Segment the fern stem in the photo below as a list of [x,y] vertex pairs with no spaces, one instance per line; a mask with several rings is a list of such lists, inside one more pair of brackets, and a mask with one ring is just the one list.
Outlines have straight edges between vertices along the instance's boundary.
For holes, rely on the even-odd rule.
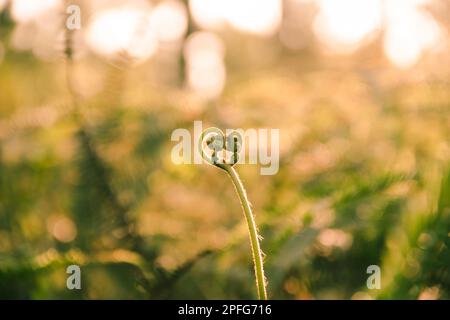
[[260,246],[258,233],[255,221],[247,195],[239,175],[233,167],[227,164],[218,165],[227,172],[231,179],[240,200],[244,215],[247,223],[254,265],[257,291],[260,300],[267,300],[266,283],[263,266],[263,261],[262,252]]

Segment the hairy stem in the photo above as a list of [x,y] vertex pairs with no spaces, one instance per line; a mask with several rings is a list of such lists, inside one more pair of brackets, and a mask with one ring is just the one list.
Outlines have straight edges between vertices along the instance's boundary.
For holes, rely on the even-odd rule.
[[219,166],[227,172],[231,179],[238,195],[243,209],[244,214],[248,227],[251,249],[253,258],[258,295],[260,300],[267,300],[266,284],[263,266],[263,261],[262,252],[260,246],[258,233],[255,221],[246,192],[237,172],[233,167],[227,164],[220,164]]

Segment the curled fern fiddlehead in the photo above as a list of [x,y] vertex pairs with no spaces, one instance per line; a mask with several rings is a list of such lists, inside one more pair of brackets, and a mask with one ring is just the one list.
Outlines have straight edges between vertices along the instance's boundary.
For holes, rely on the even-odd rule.
[[[243,140],[241,135],[236,130],[226,136],[220,129],[214,127],[210,127],[203,132],[199,144],[199,151],[204,159],[209,163],[225,171],[231,179],[241,203],[243,211],[247,224],[255,272],[256,285],[259,299],[267,300],[266,282],[263,265],[263,257],[259,241],[259,237],[255,221],[247,194],[240,178],[234,166],[239,160],[239,153],[242,147]],[[232,154],[230,157],[225,156],[227,152]],[[222,157],[218,156],[222,153]]]

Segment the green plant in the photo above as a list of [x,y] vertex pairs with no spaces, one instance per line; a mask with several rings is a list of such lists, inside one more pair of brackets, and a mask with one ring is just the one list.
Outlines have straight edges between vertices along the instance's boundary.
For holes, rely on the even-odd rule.
[[[263,255],[260,247],[258,231],[248,196],[241,180],[234,166],[239,161],[239,152],[242,145],[242,138],[236,130],[226,137],[221,130],[214,127],[206,129],[202,134],[199,145],[199,150],[203,158],[211,164],[225,171],[231,179],[241,204],[248,228],[250,243],[254,265],[256,285],[259,299],[267,301],[266,280],[263,265]],[[218,152],[227,153],[232,153],[228,160],[224,157],[220,160]],[[205,152],[205,149],[210,149],[210,155]]]

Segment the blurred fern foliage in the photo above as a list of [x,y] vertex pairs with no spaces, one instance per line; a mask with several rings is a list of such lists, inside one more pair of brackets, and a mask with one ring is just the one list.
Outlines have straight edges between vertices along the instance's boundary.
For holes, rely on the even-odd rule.
[[[205,102],[194,97],[181,86],[178,77],[174,83],[159,82],[160,70],[154,60],[135,65],[129,62],[112,63],[90,55],[75,61],[71,76],[80,82],[78,110],[74,111],[74,103],[65,82],[65,60],[41,61],[30,52],[13,50],[8,47],[15,26],[5,10],[0,15],[0,40],[6,48],[0,67],[0,298],[13,299],[228,299],[255,298],[252,263],[248,256],[248,241],[238,202],[228,181],[206,166],[175,165],[170,161],[172,131],[177,128],[191,128],[195,119],[222,128],[281,128],[280,171],[274,176],[261,176],[256,165],[242,165],[239,169],[253,204],[262,237],[261,248],[268,254],[265,262],[270,299],[450,299],[450,169],[449,154],[450,120],[449,69],[435,77],[433,66],[418,67],[418,73],[426,75],[414,82],[404,75],[394,75],[379,56],[379,42],[349,57],[324,57],[313,47],[294,53],[282,48],[275,39],[261,39],[232,33],[224,36],[227,46],[227,85],[222,96],[213,101]],[[82,271],[82,290],[67,290],[66,266],[78,264]],[[381,267],[381,289],[367,289],[367,268],[370,264]],[[181,78],[185,75],[180,52],[174,68]],[[98,77],[103,84],[99,90],[91,92],[91,82]]]

